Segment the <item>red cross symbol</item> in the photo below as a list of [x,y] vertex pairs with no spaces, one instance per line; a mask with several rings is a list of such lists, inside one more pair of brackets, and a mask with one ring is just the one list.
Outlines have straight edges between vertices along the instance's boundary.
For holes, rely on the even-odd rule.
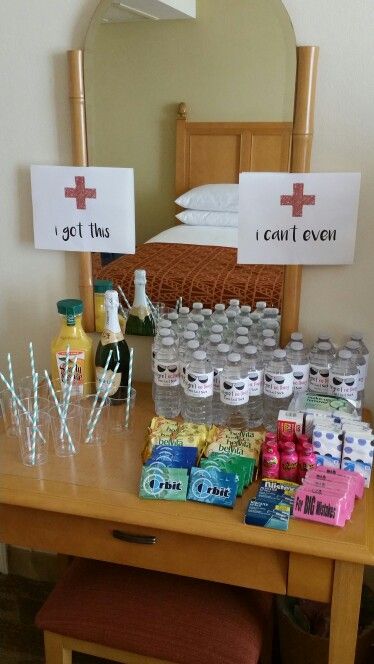
[[292,217],[303,217],[303,205],[315,205],[315,195],[304,195],[304,183],[293,183],[293,196],[289,195],[281,195],[280,200],[280,206],[292,206]]
[[76,208],[81,210],[86,209],[86,198],[96,198],[96,189],[90,188],[85,189],[85,177],[81,176],[76,176],[75,179],[76,188],[65,188],[65,198],[76,198]]

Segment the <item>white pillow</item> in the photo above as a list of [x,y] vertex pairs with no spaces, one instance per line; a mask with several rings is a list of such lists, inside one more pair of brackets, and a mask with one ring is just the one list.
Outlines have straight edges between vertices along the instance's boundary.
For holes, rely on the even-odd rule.
[[207,211],[203,210],[184,210],[176,215],[176,218],[185,224],[195,226],[205,226],[228,227],[238,227],[238,212]]
[[183,194],[175,201],[179,206],[190,209],[197,210],[235,212],[239,211],[239,184],[211,184],[204,185],[194,188]]

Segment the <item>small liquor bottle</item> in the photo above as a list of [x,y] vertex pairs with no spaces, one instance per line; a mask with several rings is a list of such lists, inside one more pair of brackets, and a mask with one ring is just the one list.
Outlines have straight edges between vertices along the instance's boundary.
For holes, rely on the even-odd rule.
[[135,271],[134,276],[135,292],[133,304],[130,310],[126,325],[126,334],[149,336],[155,336],[155,323],[149,306],[147,301],[145,288],[146,284],[146,271],[140,269]]
[[105,291],[105,305],[106,317],[105,326],[100,339],[96,352],[95,362],[96,374],[96,385],[98,386],[102,377],[107,359],[110,351],[112,350],[112,356],[108,366],[105,382],[102,388],[103,392],[111,377],[117,363],[119,363],[119,367],[109,395],[116,398],[122,398],[125,393],[125,388],[128,384],[129,362],[130,356],[129,349],[126,343],[119,323],[118,310],[119,301],[117,291],[111,290]]

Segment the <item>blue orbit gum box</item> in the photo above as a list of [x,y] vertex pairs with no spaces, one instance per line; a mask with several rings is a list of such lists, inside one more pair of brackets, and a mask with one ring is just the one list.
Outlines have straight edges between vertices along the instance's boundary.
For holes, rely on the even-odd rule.
[[178,501],[186,501],[188,483],[188,473],[187,469],[163,467],[143,466],[141,477],[139,496],[146,499],[160,499]]
[[238,477],[233,473],[224,472],[214,467],[208,468],[191,468],[190,481],[187,495],[187,499],[194,501],[217,505],[231,508],[235,504],[238,486]]

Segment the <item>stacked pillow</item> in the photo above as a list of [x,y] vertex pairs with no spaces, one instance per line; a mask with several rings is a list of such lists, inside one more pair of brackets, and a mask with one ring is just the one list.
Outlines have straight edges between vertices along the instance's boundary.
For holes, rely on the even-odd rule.
[[175,202],[181,207],[187,208],[175,216],[182,222],[189,225],[200,226],[233,227],[238,227],[239,195],[239,184],[210,184],[194,188],[177,198]]

